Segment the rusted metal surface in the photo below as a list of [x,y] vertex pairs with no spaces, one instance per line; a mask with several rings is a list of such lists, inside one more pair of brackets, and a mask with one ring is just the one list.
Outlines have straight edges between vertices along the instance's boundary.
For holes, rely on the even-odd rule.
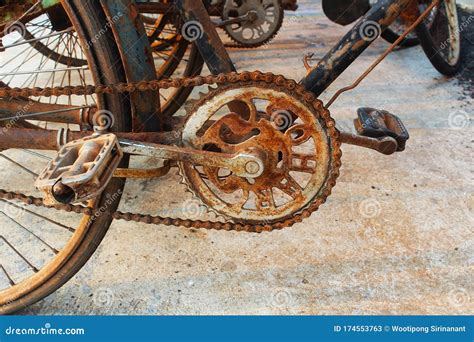
[[141,1],[136,1],[136,5],[138,9],[141,13],[154,14],[177,14],[176,7],[171,3],[157,2]]
[[[251,182],[237,174],[228,174],[220,168],[205,166],[198,172],[192,164],[180,163],[186,182],[192,191],[209,207],[226,216],[238,221],[261,223],[278,221],[290,217],[312,202],[324,186],[333,166],[330,138],[318,119],[322,112],[313,110],[305,105],[301,98],[290,96],[286,89],[254,82],[232,86],[224,86],[213,91],[201,99],[196,110],[191,113],[183,131],[183,141],[185,145],[200,150],[210,150],[233,154],[250,151],[263,157],[264,172]],[[215,117],[217,112],[233,101],[245,104],[246,108],[245,112],[232,113]],[[240,193],[232,200],[227,196]],[[266,103],[257,104],[257,99]],[[209,187],[207,182],[211,182],[213,186]],[[275,188],[282,192],[275,192]]]
[[197,38],[194,42],[198,48],[212,74],[226,73],[236,71],[236,69],[216,30],[215,24],[211,20],[209,15],[202,1],[188,0],[176,0],[176,6],[180,13],[183,20],[188,26],[190,28],[194,25],[193,29],[197,32]]
[[379,56],[375,62],[351,85],[343,88],[337,91],[335,95],[327,102],[326,108],[329,108],[338,98],[342,93],[349,91],[355,88],[376,68],[394,49],[398,47],[401,42],[412,32],[413,32],[418,25],[426,18],[428,17],[433,9],[434,8],[439,5],[440,0],[434,0],[431,4],[406,30],[393,44],[389,46],[383,54]]
[[[162,2],[151,2],[144,0],[139,0],[135,2],[139,11],[143,13],[166,14],[180,14],[174,3],[166,2],[168,3]],[[205,3],[205,5],[209,15],[214,16],[220,16],[222,12],[222,3],[210,4]]]
[[[0,7],[0,38],[12,30],[15,30],[18,23],[25,23],[31,20],[45,12],[40,6],[34,6],[34,1],[26,0],[20,1],[7,1],[5,5]],[[2,48],[1,40],[0,41],[0,52]]]
[[1,101],[0,102],[0,125],[8,125],[27,118],[49,122],[84,125],[93,125],[93,120],[95,109],[95,107],[90,107],[86,108],[80,107],[74,107],[67,105],[45,103],[23,98],[17,98]]
[[114,171],[119,164],[123,156],[116,136],[112,134],[105,134],[101,135],[95,135],[73,141],[63,146],[55,157],[48,164],[38,177],[34,185],[45,194],[44,201],[46,205],[53,205],[59,203],[80,203],[99,196],[108,184],[112,177]]
[[284,10],[280,0],[267,0],[263,2],[258,0],[247,0],[240,2],[232,0],[224,0],[221,18],[224,21],[239,19],[239,25],[225,24],[223,28],[230,39],[239,46],[247,48],[253,48],[261,46],[267,43],[274,38],[279,31],[283,23],[284,15]]
[[401,12],[400,17],[400,18],[405,24],[409,25],[415,22],[418,18],[420,14],[420,11],[419,4],[423,3],[427,3],[428,4],[432,2],[429,0],[420,0],[418,1],[414,1],[410,4],[409,4],[405,10]]
[[165,160],[163,166],[158,168],[144,169],[131,169],[133,168],[122,169],[120,168],[116,169],[113,176],[117,178],[131,178],[138,179],[157,178],[162,177],[168,174],[171,168],[172,164],[171,160]]
[[349,144],[371,149],[372,149],[386,155],[391,155],[397,151],[397,144],[396,140],[390,137],[386,137],[381,139],[372,138],[346,132],[340,132],[340,139],[341,143]]
[[[51,130],[15,128],[0,128],[1,132],[0,137],[0,150],[10,149],[22,149],[33,148],[39,150],[56,150],[65,144],[74,140],[79,140],[91,135],[90,131]],[[120,139],[125,139],[156,144],[161,144],[168,145],[179,144],[180,140],[180,133],[176,131],[172,132],[162,132],[138,133],[116,132],[115,135]]]
[[[105,86],[69,87],[49,89],[0,89],[0,96],[49,96],[67,94],[93,94],[149,92],[162,88],[218,84],[218,89],[212,92],[193,108],[197,113],[202,106],[202,116],[213,112],[205,102],[213,102],[219,92],[225,92],[231,88],[229,97],[216,110],[236,100],[243,88],[257,87],[258,91],[248,93],[258,98],[268,95],[267,100],[274,104],[268,108],[288,110],[292,119],[299,115],[303,124],[283,130],[268,127],[269,118],[264,115],[258,121],[248,101],[240,101],[240,110],[230,109],[241,114],[230,113],[209,126],[190,124],[194,115],[186,122],[185,129],[191,127],[191,131],[206,128],[210,133],[201,136],[203,140],[208,139],[207,145],[212,139],[214,145],[221,143],[222,147],[217,153],[205,144],[201,146],[197,143],[198,149],[206,151],[210,148],[212,152],[203,152],[202,155],[223,154],[236,155],[225,151],[242,148],[240,152],[260,154],[264,166],[263,173],[251,182],[236,182],[245,192],[254,189],[257,193],[257,207],[262,213],[266,210],[269,215],[261,217],[257,215],[229,215],[236,223],[203,222],[186,220],[174,220],[147,215],[115,213],[115,217],[151,223],[179,224],[214,229],[257,231],[280,229],[300,221],[318,208],[330,194],[339,172],[341,154],[339,133],[329,113],[316,98],[294,82],[283,77],[255,72],[238,74],[232,73],[223,75],[176,80],[148,81],[142,79],[138,84],[131,83]],[[199,23],[203,28],[196,42],[202,54],[212,60],[207,61],[213,73],[232,70],[234,66],[224,49],[206,10],[202,3],[188,0],[177,0],[177,6],[186,23]],[[326,72],[332,71],[335,79],[346,64],[350,64],[354,52],[360,53],[372,42],[362,39],[361,23],[352,32],[352,39],[344,46],[344,40],[334,49],[333,64],[326,66]],[[282,162],[283,170],[302,171],[323,182],[321,188],[309,186],[313,190],[318,189],[314,197],[308,196],[303,200],[297,186],[287,179],[278,178]],[[385,0],[371,10],[365,19],[375,19],[382,29],[391,23],[410,1],[406,0],[391,1]],[[148,145],[155,156],[184,160],[183,165],[207,165],[204,157],[193,157],[195,146],[188,146],[188,150],[167,146],[159,147]],[[292,202],[283,210],[275,210],[267,190],[277,182],[299,207],[295,209]],[[220,177],[215,170],[228,166],[216,157],[214,166],[208,168],[207,179],[221,186],[222,192],[237,189],[231,177]],[[285,147],[308,140],[318,134],[323,135],[313,139],[315,153],[308,155],[297,155],[298,162],[293,163],[295,151],[284,151]],[[199,179],[185,171],[186,176],[196,193]],[[209,192],[203,191],[200,197],[211,207],[219,209],[207,196]],[[41,136],[45,145],[53,145],[51,136]],[[261,171],[251,163],[246,167],[246,172]],[[330,164],[326,172],[316,172],[315,168],[325,167],[325,161]],[[324,158],[313,163],[315,156]],[[56,137],[57,143],[62,141],[63,138]],[[223,134],[228,129],[232,134]],[[251,136],[256,129],[258,135]],[[285,94],[290,97],[284,101]],[[308,77],[304,83],[312,80]],[[247,114],[247,120],[241,119]],[[231,141],[235,138],[244,140]],[[24,197],[17,193],[19,199]],[[243,106],[248,109],[242,111]]]
[[[331,167],[323,188],[315,199],[299,212],[273,221],[245,222],[232,222],[204,221],[185,219],[175,219],[157,216],[117,212],[112,216],[116,219],[132,220],[152,224],[160,224],[208,229],[256,232],[270,231],[276,229],[282,229],[301,221],[319,208],[330,194],[331,189],[335,186],[341,164],[341,155],[339,137],[339,133],[335,128],[335,123],[320,101],[316,100],[312,94],[306,91],[294,81],[286,79],[282,76],[277,76],[270,73],[250,72],[245,72],[240,74],[232,73],[218,76],[198,77],[191,79],[143,82],[138,85],[130,84],[126,85],[77,88],[79,92],[99,93],[120,91],[127,92],[142,90],[154,89],[159,85],[166,87],[191,85],[216,84],[223,86],[233,85],[239,88],[248,85],[261,84],[262,88],[278,89],[294,96],[312,113],[308,119],[313,120],[317,117],[321,124],[325,128],[330,141]],[[69,136],[58,139],[58,131],[51,134],[37,130],[29,130],[7,129],[0,137],[0,149],[11,148],[31,148],[31,141],[35,141],[35,149],[40,146],[55,150],[62,139]],[[52,89],[10,89],[0,88],[0,96],[25,96],[31,93],[42,93],[47,96],[52,96],[52,93],[61,93],[70,94],[73,88]],[[8,192],[0,188],[0,198],[20,201],[28,205],[41,206],[45,205],[43,200],[18,193]],[[54,209],[71,211],[91,215],[95,214],[93,209],[69,204],[54,205]],[[85,132],[70,132],[72,139],[77,134],[79,138]],[[129,133],[117,133],[118,137],[122,134],[125,136]]]
[[[124,68],[128,82],[136,82],[156,79],[156,72],[151,49],[145,29],[138,10],[134,2],[126,0],[101,0],[101,4],[105,12],[110,19],[116,21],[111,24],[111,28],[113,32],[121,54],[121,61],[117,61]],[[157,91],[146,91],[129,94],[132,106],[133,124],[133,129],[135,132],[158,131],[160,126],[159,120],[160,116],[160,98]]]
[[251,151],[245,151],[233,153],[226,153],[197,150],[190,148],[186,148],[173,146],[139,142],[125,139],[121,139],[120,142],[121,147],[124,152],[133,155],[140,155],[153,157],[161,159],[181,161],[197,165],[201,165],[212,168],[224,168],[241,177],[254,178],[258,177],[263,173],[264,165],[259,154]]
[[371,44],[380,34],[384,30],[388,27],[413,0],[381,0],[369,10],[355,26],[341,39],[339,43],[326,54],[315,67],[308,71],[307,76],[301,81],[304,87],[318,96],[327,89],[331,83],[341,75]]

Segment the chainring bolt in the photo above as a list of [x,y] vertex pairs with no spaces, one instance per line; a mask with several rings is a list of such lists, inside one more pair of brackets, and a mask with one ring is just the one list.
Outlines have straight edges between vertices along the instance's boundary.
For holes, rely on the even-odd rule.
[[260,170],[260,166],[257,162],[253,161],[250,161],[246,163],[245,168],[246,172],[253,175],[258,173]]

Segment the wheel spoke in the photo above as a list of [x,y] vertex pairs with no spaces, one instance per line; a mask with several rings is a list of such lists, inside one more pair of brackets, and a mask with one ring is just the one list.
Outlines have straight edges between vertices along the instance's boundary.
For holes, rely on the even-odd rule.
[[60,253],[59,252],[58,250],[53,247],[41,238],[36,234],[17,221],[13,218],[2,211],[0,211],[0,214],[7,218],[13,222],[18,226],[29,233],[45,245],[49,248],[56,254]]
[[37,70],[19,71],[4,73],[0,73],[0,77],[12,76],[21,75],[30,75],[35,74],[50,73],[61,72],[79,70],[88,70],[88,66],[85,66],[81,67],[75,67],[67,68],[51,69]]
[[74,228],[70,227],[47,217],[38,213],[32,211],[24,207],[19,206],[13,203],[3,199],[0,199],[3,202],[7,203],[15,208],[23,210],[30,214],[40,218],[53,224],[63,228],[73,233],[76,231]]
[[58,36],[71,31],[74,29],[70,28],[56,33],[54,33],[44,36],[28,40],[23,40],[20,42],[11,44],[3,47],[4,50],[15,47],[20,46],[25,44],[29,44],[46,39],[47,39]]
[[2,153],[0,153],[0,157],[1,157],[14,164],[22,169],[28,173],[35,177],[38,177],[38,174],[27,168],[21,164],[10,158]]
[[11,286],[14,286],[15,284],[15,283],[4,267],[4,266],[0,264],[0,270],[2,270],[2,271],[6,276]]
[[4,236],[0,235],[0,240],[4,241],[4,243],[8,246],[28,265],[35,273],[39,272],[39,269],[37,268],[25,257],[7,240]]

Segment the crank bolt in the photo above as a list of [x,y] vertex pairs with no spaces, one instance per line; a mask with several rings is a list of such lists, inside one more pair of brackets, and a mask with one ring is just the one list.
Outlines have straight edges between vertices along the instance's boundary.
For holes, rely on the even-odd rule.
[[247,172],[250,174],[257,174],[260,170],[260,166],[257,162],[253,161],[250,161],[246,163],[245,168],[246,172]]

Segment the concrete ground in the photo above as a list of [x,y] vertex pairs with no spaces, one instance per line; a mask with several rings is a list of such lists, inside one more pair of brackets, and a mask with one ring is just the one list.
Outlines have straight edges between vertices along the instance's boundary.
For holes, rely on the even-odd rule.
[[[472,94],[466,94],[457,80],[443,78],[431,66],[419,47],[395,52],[356,90],[342,96],[331,110],[341,128],[350,129],[355,110],[362,105],[390,110],[403,119],[411,134],[406,151],[389,157],[367,150],[343,145],[343,169],[337,185],[327,204],[306,221],[286,230],[262,234],[204,231],[122,222],[115,222],[98,250],[87,265],[67,284],[51,296],[27,310],[24,314],[151,314],[155,315],[208,314],[474,314],[473,125]],[[232,50],[231,55],[240,70],[272,71],[298,80],[304,76],[302,57],[310,51],[321,57],[348,29],[331,23],[324,17],[319,0],[303,0],[297,13],[288,13],[283,29],[273,43],[256,50]],[[183,203],[190,198],[173,172],[160,180],[129,182],[124,199],[124,209],[179,216]],[[326,101],[337,89],[350,83],[389,45],[379,40],[321,98]]]

